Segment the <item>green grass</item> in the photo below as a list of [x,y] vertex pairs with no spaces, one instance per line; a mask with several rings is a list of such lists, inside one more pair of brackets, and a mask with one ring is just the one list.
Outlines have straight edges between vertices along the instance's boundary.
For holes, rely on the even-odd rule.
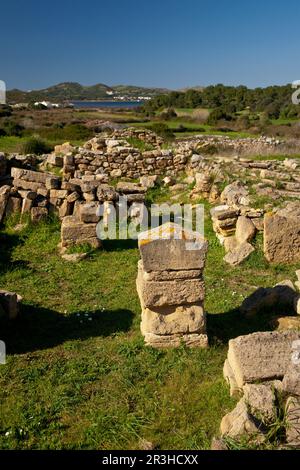
[[[178,120],[168,121],[166,123],[171,130],[175,130],[174,133],[177,138],[182,138],[204,133],[208,135],[217,135],[228,136],[232,138],[241,138],[254,137],[256,135],[245,132],[238,132],[234,131],[222,132],[214,129],[214,127],[206,124],[198,124],[193,122],[177,119]],[[151,121],[147,122],[134,122],[128,123],[128,127],[150,128],[156,121]],[[176,130],[180,125],[184,126],[187,130],[184,132],[176,132]]]
[[[28,227],[22,232],[14,232],[12,221],[0,232],[0,264],[1,288],[15,291],[23,296],[23,312],[18,320],[1,324],[1,338],[6,341],[8,352],[7,365],[0,365],[0,449],[137,449],[141,438],[151,440],[158,449],[209,449],[211,439],[218,431],[220,421],[224,414],[232,409],[235,403],[222,376],[222,368],[227,352],[227,343],[230,338],[266,327],[267,320],[263,314],[257,321],[244,320],[237,310],[243,298],[258,286],[268,286],[293,275],[295,267],[270,267],[263,259],[260,240],[256,251],[243,266],[233,269],[223,262],[223,250],[216,241],[210,222],[207,217],[206,232],[210,245],[205,276],[207,287],[206,302],[210,348],[206,350],[180,348],[160,351],[145,346],[139,328],[141,311],[135,284],[139,254],[135,241],[105,241],[103,249],[90,252],[88,258],[76,264],[63,261],[59,255],[57,247],[60,237],[59,223],[55,220]],[[151,200],[163,200],[168,196],[165,190],[156,194],[154,189]]]
[[[26,143],[30,138],[30,136],[26,137],[4,136],[5,137],[0,137],[0,150],[1,152],[10,153],[22,153],[23,151],[24,146]],[[70,140],[71,144],[78,146],[82,145],[86,141],[84,140]],[[58,145],[63,143],[67,140],[66,139],[62,139],[61,140],[57,140],[51,141],[51,146]]]
[[2,136],[4,137],[0,137],[0,151],[9,153],[12,152],[21,152],[23,145],[27,142],[28,138],[23,137],[9,136]]

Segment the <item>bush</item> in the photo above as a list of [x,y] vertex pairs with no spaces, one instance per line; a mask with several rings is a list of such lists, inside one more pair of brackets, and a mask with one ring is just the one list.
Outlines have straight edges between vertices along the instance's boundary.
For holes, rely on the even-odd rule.
[[7,105],[0,105],[0,118],[3,117],[7,117],[11,116],[12,112],[11,107]]
[[87,140],[94,135],[92,130],[81,124],[69,124],[71,125],[66,125],[62,127],[60,126],[48,128],[44,127],[39,129],[40,136],[46,139],[56,141],[62,140],[69,141]]
[[6,133],[6,135],[11,136],[19,136],[21,135],[23,130],[24,130],[24,127],[13,121],[6,121],[3,127]]
[[210,113],[210,114],[207,120],[207,124],[210,125],[215,125],[221,120],[232,121],[233,117],[232,115],[228,114],[225,110],[220,107],[215,109]]
[[168,108],[166,112],[161,113],[160,117],[161,119],[166,121],[171,120],[177,118],[177,115],[174,109],[172,108]]
[[33,154],[40,155],[51,152],[54,148],[51,146],[45,141],[38,136],[33,136],[23,145],[23,149],[22,149],[25,154]]
[[173,139],[174,137],[174,135],[172,131],[168,126],[168,125],[164,123],[158,122],[159,123],[154,123],[149,127],[150,129],[151,130],[164,139],[169,140]]

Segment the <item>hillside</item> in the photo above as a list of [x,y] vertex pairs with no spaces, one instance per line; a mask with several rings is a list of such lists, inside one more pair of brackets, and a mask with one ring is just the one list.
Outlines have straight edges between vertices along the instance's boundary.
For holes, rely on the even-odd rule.
[[64,82],[45,89],[29,91],[28,92],[15,89],[7,91],[7,99],[9,103],[48,100],[52,101],[77,100],[97,100],[106,99],[113,96],[115,99],[121,96],[125,96],[134,98],[138,96],[155,96],[169,91],[165,89],[147,88],[135,86],[130,86],[120,85],[112,87],[100,83],[92,86],[84,86],[78,83],[68,82]]

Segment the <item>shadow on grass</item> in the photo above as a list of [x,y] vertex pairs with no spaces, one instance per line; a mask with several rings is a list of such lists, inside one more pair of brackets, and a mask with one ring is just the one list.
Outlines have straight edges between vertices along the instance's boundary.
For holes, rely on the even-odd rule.
[[125,251],[131,249],[137,249],[138,247],[138,242],[137,240],[127,239],[124,240],[118,239],[114,240],[103,240],[102,242],[104,251],[111,252],[121,251]]
[[207,327],[209,340],[211,345],[222,343],[227,344],[229,340],[237,337],[257,332],[270,331],[273,329],[270,325],[271,318],[274,317],[274,312],[266,311],[259,313],[254,317],[250,319],[244,316],[238,308],[224,313],[214,314],[207,314]]
[[21,354],[54,347],[69,340],[82,340],[99,336],[106,337],[121,332],[125,332],[130,329],[134,315],[131,311],[124,309],[102,311],[98,310],[91,312],[80,312],[66,316],[53,310],[38,307],[34,307],[23,305],[20,317],[14,321],[4,320],[0,322],[1,339],[5,341],[8,354]]
[[3,274],[9,270],[11,270],[22,267],[27,267],[27,262],[16,260],[18,261],[12,261],[12,253],[15,248],[19,245],[23,243],[22,239],[19,235],[15,234],[12,235],[0,232],[0,274]]

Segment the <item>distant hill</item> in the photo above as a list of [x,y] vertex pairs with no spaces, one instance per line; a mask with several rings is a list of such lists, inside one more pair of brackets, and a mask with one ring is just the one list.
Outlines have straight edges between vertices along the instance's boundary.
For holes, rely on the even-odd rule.
[[112,87],[100,83],[92,86],[84,86],[78,83],[70,82],[64,82],[45,89],[29,91],[23,91],[16,89],[9,90],[7,93],[7,97],[8,103],[14,103],[38,101],[42,101],[46,100],[54,102],[61,102],[65,100],[92,100],[117,99],[123,96],[130,98],[135,98],[139,96],[149,96],[153,97],[167,92],[170,90],[157,88],[149,88],[134,86],[119,85]]

